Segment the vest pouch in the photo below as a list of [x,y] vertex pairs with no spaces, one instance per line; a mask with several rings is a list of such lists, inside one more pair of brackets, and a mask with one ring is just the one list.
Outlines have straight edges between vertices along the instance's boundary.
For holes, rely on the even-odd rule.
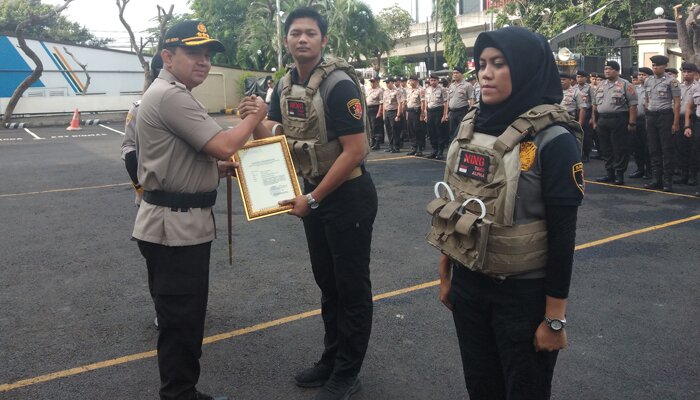
[[491,275],[507,276],[529,272],[545,268],[548,257],[548,240],[546,224],[544,219],[526,224],[509,227],[498,226],[493,228],[489,240],[484,273]]
[[454,232],[457,220],[460,216],[458,212],[462,204],[458,202],[448,202],[443,199],[435,199],[430,203],[428,208],[433,210],[432,226],[427,236],[427,241],[433,246],[441,250],[450,239]]
[[288,142],[293,156],[293,160],[298,172],[305,178],[316,178],[324,176],[331,167],[342,151],[339,141],[334,140],[325,144],[321,144],[313,140],[306,141],[288,138]]

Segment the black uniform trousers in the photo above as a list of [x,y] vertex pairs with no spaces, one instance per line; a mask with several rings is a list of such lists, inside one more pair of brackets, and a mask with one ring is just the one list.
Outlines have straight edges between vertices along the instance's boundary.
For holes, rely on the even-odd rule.
[[[377,193],[369,173],[364,171],[363,175],[345,182],[321,202],[318,208],[303,219],[314,279],[321,290],[321,308],[325,331],[324,342],[324,351],[320,361],[324,365],[332,366],[334,374],[341,377],[355,376],[359,373],[367,348],[372,326],[373,305],[369,265],[373,224],[377,211]],[[316,187],[305,180],[305,193],[313,191]]]
[[379,118],[377,116],[380,106],[368,106],[368,117],[372,134],[372,137],[375,141],[375,143],[384,143],[384,123],[383,118],[380,113]]
[[427,114],[427,130],[433,150],[437,150],[445,147],[445,146],[448,141],[447,132],[441,121],[444,109],[441,107],[436,107],[432,109],[428,109]]
[[460,125],[463,119],[467,112],[469,107],[464,107],[456,109],[450,109],[448,112],[449,134],[448,143],[451,143],[457,134]]
[[637,122],[636,131],[632,137],[632,149],[634,153],[634,158],[637,169],[639,171],[645,172],[645,174],[651,174],[651,165],[648,147],[647,144],[647,139],[646,120],[645,115],[637,116]]
[[693,126],[693,134],[691,138],[692,146],[691,156],[690,167],[691,176],[695,176],[700,170],[700,119],[696,117]]
[[647,140],[650,156],[652,171],[655,179],[661,178],[672,179],[673,171],[675,166],[674,151],[674,145],[672,131],[672,127],[674,115],[672,110],[663,110],[661,111],[647,111],[646,116]]
[[155,306],[159,329],[157,345],[158,362],[161,384],[160,399],[194,399],[195,389],[200,373],[199,359],[202,353],[201,349],[208,298],[209,276],[209,266],[211,242],[190,246],[171,247],[138,240],[139,250],[146,260],[148,275],[149,290]]
[[422,140],[420,140],[419,136],[421,132],[420,120],[421,108],[408,108],[407,111],[407,120],[406,118],[408,138],[414,148],[420,148],[424,147],[425,143],[425,134],[426,133],[422,132]]
[[[693,158],[692,150],[693,146],[692,138],[686,137],[683,133],[683,125],[685,122],[685,115],[681,113],[680,117],[681,131],[673,135],[676,148],[676,156],[677,164],[681,177],[687,177],[697,172],[697,166],[692,162]],[[691,128],[695,119],[694,115],[691,119]]]
[[615,172],[622,173],[626,171],[629,161],[631,135],[627,128],[629,116],[628,112],[620,112],[618,113],[600,113],[597,124],[600,147],[599,151],[602,151],[602,157],[605,162],[605,167],[608,174],[611,175]]
[[401,137],[401,125],[400,120],[396,121],[395,119],[398,113],[398,110],[385,110],[384,123],[385,128],[388,136],[390,148],[400,148]]
[[536,352],[533,343],[535,331],[545,316],[545,279],[508,279],[501,281],[473,271],[455,263],[453,267],[453,280],[450,298],[453,305],[453,317],[457,333],[467,389],[470,400],[540,400],[549,399],[551,394],[551,382],[558,352]]
[[[583,142],[582,145],[583,155],[587,157],[589,156],[593,147],[594,137],[596,133],[590,125],[590,121],[592,114],[592,108],[586,109],[586,114],[584,123],[582,127],[584,132]],[[577,116],[573,117],[578,120]]]

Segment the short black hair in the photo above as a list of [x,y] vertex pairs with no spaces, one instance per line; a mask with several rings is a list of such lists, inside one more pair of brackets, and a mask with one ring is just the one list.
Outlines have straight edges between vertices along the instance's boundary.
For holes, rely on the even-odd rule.
[[312,8],[308,7],[302,7],[294,10],[287,16],[284,27],[285,31],[285,36],[288,35],[289,30],[292,24],[296,19],[305,18],[309,18],[315,20],[323,37],[327,36],[328,24],[327,19],[322,16],[322,15]]

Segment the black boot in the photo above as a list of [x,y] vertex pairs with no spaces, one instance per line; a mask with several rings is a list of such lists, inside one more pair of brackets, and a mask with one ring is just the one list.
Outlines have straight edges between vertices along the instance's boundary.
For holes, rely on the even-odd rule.
[[644,188],[647,189],[654,190],[658,190],[662,189],[661,173],[659,170],[653,169],[652,172],[652,177],[650,182],[645,184],[644,183]]
[[644,169],[637,169],[636,171],[628,175],[629,178],[633,179],[637,179],[642,178],[645,174],[643,170]]
[[439,146],[438,151],[435,158],[436,159],[442,160],[444,157],[444,148],[443,146]]
[[380,146],[379,141],[378,141],[375,139],[373,139],[373,143],[371,147],[371,150],[379,150],[380,148]]
[[437,156],[438,152],[437,148],[433,148],[433,149],[432,153],[427,156],[426,157],[426,158],[431,159],[435,159]]
[[624,175],[623,171],[615,171],[615,175],[614,182],[612,182],[616,185],[624,185]]
[[697,173],[693,173],[691,172],[688,178],[687,185],[690,186],[697,186],[698,184],[697,177]]
[[416,155],[417,151],[417,149],[414,145],[409,152],[407,154],[408,156],[412,156]]
[[392,153],[394,152],[394,148],[391,144],[387,149],[384,150],[384,152],[388,153]]
[[596,178],[596,182],[603,183],[610,183],[615,181],[615,177],[614,172],[613,170],[606,170],[606,175]]
[[418,146],[416,151],[415,156],[419,157],[423,157],[424,155],[422,149],[423,151],[423,146]]
[[678,177],[673,179],[673,183],[676,184],[687,184],[688,182],[688,175],[684,174],[682,174]]
[[673,190],[673,180],[672,176],[664,176],[662,182],[663,185],[662,190],[665,192],[672,192]]

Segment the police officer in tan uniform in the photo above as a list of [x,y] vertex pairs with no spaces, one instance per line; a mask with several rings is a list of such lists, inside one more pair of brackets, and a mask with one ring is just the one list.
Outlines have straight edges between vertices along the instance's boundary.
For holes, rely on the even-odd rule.
[[449,133],[449,143],[455,136],[458,128],[468,109],[473,103],[474,89],[471,84],[463,79],[464,67],[457,66],[453,68],[452,75],[453,79],[451,84],[448,89],[448,111]]
[[576,73],[576,82],[575,86],[579,91],[584,101],[588,103],[588,107],[586,110],[586,114],[584,122],[582,125],[584,132],[582,162],[586,163],[590,160],[590,155],[594,142],[597,142],[597,138],[590,124],[592,115],[592,111],[593,87],[588,82],[589,74],[583,70],[578,70]]
[[[700,169],[700,85],[695,85],[689,94],[691,100],[687,103],[685,124],[683,132],[684,136],[688,138],[692,141],[690,168],[690,172],[688,185],[697,186],[697,176]],[[696,190],[694,196],[700,196],[700,190]]]
[[426,115],[427,130],[433,152],[426,158],[437,159],[442,159],[445,148],[448,144],[448,139],[445,134],[446,133],[441,125],[447,114],[448,110],[448,98],[447,89],[438,84],[439,78],[436,74],[431,74],[429,80],[429,86],[425,89]]
[[571,85],[575,77],[566,73],[560,73],[560,83],[562,88],[563,94],[561,105],[565,107],[568,113],[583,126],[585,122],[586,112],[589,106],[585,96],[580,92],[578,88]]
[[424,89],[418,86],[418,78],[415,76],[410,76],[408,83],[409,86],[406,90],[406,120],[408,137],[412,144],[412,148],[406,155],[423,156],[423,151],[425,144],[425,132],[421,129],[420,124],[421,118],[424,112],[423,107],[423,101],[425,96]]
[[138,150],[138,178],[145,191],[136,218],[132,235],[147,263],[149,290],[154,303],[160,329],[157,344],[161,399],[213,399],[195,389],[199,378],[201,349],[208,296],[210,247],[215,235],[213,211],[220,176],[226,174],[233,163],[216,161],[226,160],[245,143],[254,127],[265,118],[267,108],[262,99],[256,99],[255,108],[236,128],[224,130],[208,115],[206,110],[190,92],[207,78],[213,53],[224,51],[224,45],[209,36],[205,25],[199,21],[187,20],[170,27],[164,38],[164,48],[161,52],[164,68],[143,96],[136,123],[136,146]]
[[647,77],[653,74],[652,70],[647,67],[641,67],[636,75],[633,75],[633,83],[637,92],[638,101],[637,110],[637,129],[632,140],[632,149],[634,156],[635,163],[637,167],[636,171],[632,172],[629,177],[635,179],[640,178],[649,179],[651,176],[651,166],[647,142],[646,119],[646,110],[644,102],[645,95],[644,84]]
[[668,192],[672,191],[672,182],[675,163],[674,154],[673,133],[679,131],[680,111],[680,100],[681,92],[679,82],[665,73],[669,58],[661,55],[657,55],[650,58],[654,75],[647,78],[644,84],[645,94],[645,103],[647,108],[646,117],[648,144],[651,161],[652,175],[652,181],[646,184],[644,188],[657,190],[661,189]]
[[[672,180],[674,184],[690,184],[694,182],[690,178],[696,168],[691,162],[692,143],[691,139],[682,134],[674,134],[675,144],[675,152],[678,169],[681,175]],[[695,86],[700,85],[696,80],[696,76],[698,69],[695,64],[688,62],[682,62],[681,68],[683,81],[680,84],[681,92],[680,122],[683,123],[686,119],[686,112],[689,102],[693,102],[691,93],[694,92]],[[688,126],[692,126],[692,120],[696,119],[692,113],[690,115],[691,122]]]
[[383,92],[385,91],[379,85],[379,77],[373,77],[369,80],[372,87],[367,91],[366,97],[368,112],[368,117],[371,127],[372,134],[371,145],[372,150],[378,150],[384,135],[384,124],[382,112]]
[[399,89],[395,86],[396,82],[396,78],[390,77],[385,80],[387,87],[383,94],[383,116],[385,129],[389,140],[389,146],[384,152],[398,153],[400,146],[401,125],[400,125],[404,102],[403,91]]
[[620,65],[616,61],[608,60],[605,65],[604,72],[606,79],[598,86],[593,103],[594,113],[598,112],[598,116],[594,126],[598,131],[603,160],[605,161],[606,175],[597,179],[598,182],[609,182],[618,185],[624,185],[624,173],[627,168],[629,160],[629,152],[631,136],[636,128],[636,106],[638,101],[635,88],[630,82],[619,77]]

